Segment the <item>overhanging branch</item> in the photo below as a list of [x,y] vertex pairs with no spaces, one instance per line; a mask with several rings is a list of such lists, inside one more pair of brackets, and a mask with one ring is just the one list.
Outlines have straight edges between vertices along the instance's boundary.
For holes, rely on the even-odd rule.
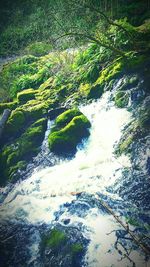
[[101,41],[88,34],[79,33],[75,32],[68,32],[70,33],[66,33],[60,36],[56,39],[53,41],[55,42],[62,38],[66,37],[67,36],[78,36],[82,38],[87,39],[93,42],[98,44],[98,45],[108,49],[116,53],[117,54],[121,55],[121,56],[125,57],[125,53],[121,50],[120,50],[117,48],[111,45],[108,45]]

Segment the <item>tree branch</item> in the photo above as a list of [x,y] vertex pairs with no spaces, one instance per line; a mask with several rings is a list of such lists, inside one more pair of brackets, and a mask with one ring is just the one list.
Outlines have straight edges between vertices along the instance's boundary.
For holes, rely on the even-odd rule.
[[131,37],[128,31],[121,25],[115,22],[111,19],[108,17],[107,16],[107,15],[103,13],[103,12],[96,8],[92,5],[86,5],[84,6],[90,9],[91,9],[97,13],[98,13],[106,20],[108,24],[115,26],[119,28],[125,32],[126,32],[126,35],[127,33],[129,37]]
[[117,48],[111,45],[108,45],[104,43],[99,40],[88,34],[79,33],[75,32],[68,32],[70,33],[66,33],[60,36],[56,39],[55,39],[54,43],[55,42],[60,39],[67,36],[79,36],[79,37],[87,39],[93,42],[98,44],[98,45],[103,47],[109,49],[117,54],[119,54],[121,56],[125,57],[125,53],[121,50],[120,50]]

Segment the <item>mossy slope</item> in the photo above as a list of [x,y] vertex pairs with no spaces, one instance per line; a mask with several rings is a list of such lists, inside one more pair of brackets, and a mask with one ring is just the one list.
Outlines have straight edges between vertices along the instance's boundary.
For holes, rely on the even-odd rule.
[[7,180],[8,181],[12,181],[17,178],[16,172],[25,168],[28,162],[33,156],[37,154],[39,150],[39,146],[44,138],[44,134],[46,129],[46,124],[47,120],[45,119],[40,119],[29,127],[13,144],[4,146],[1,153],[0,158],[0,165],[1,171],[0,184],[5,184]]

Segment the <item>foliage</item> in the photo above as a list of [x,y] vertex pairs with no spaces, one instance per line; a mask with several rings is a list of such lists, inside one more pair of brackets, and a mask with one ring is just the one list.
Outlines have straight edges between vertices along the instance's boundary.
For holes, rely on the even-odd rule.
[[[39,0],[31,1],[27,0],[24,4],[24,1],[16,2],[8,0],[1,5],[0,14],[1,21],[0,48],[0,55],[6,55],[23,51],[27,46],[27,49],[37,55],[41,55],[45,54],[45,51],[49,51],[48,45],[53,45],[58,48],[64,49],[71,46],[80,45],[86,42],[86,40],[82,40],[82,38],[77,36],[72,37],[68,36],[60,42],[61,41],[54,42],[55,39],[63,33],[65,33],[75,29],[79,32],[97,37],[101,35],[103,40],[107,42],[108,38],[101,34],[101,32],[106,32],[108,25],[108,21],[113,20],[127,17],[130,23],[134,23],[134,25],[140,25],[143,21],[149,17],[148,10],[148,2],[139,0],[135,2],[129,1],[118,1],[112,0],[110,5],[110,1],[93,1],[81,1],[83,0],[75,1],[62,1],[58,0],[54,1],[37,1]],[[108,20],[103,15],[101,12],[108,16]]]
[[52,47],[50,44],[43,42],[34,42],[30,44],[25,48],[26,53],[29,54],[36,56],[42,56],[47,54],[51,51]]
[[50,75],[50,65],[47,66],[46,64],[35,57],[28,55],[30,56],[25,56],[18,59],[10,63],[3,66],[0,77],[0,82],[1,88],[5,90],[6,91],[9,98],[15,98],[18,92],[24,90],[22,89],[34,88],[38,88],[40,84],[44,82]]

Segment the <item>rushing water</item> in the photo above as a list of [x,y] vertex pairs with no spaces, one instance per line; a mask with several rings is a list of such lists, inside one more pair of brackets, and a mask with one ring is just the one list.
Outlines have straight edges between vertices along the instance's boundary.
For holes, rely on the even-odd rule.
[[[81,111],[88,117],[92,125],[90,132],[90,137],[86,140],[78,147],[76,155],[71,159],[67,159],[57,158],[52,154],[48,152],[47,137],[52,123],[48,121],[48,128],[42,145],[40,154],[34,160],[39,166],[35,168],[33,174],[25,180],[19,181],[9,193],[2,204],[0,213],[1,221],[26,224],[27,225],[31,224],[36,226],[44,224],[49,225],[57,223],[66,227],[70,226],[74,227],[78,227],[86,239],[90,240],[84,260],[83,266],[92,267],[121,267],[133,266],[140,267],[145,266],[144,258],[140,251],[137,251],[131,241],[128,241],[132,247],[132,251],[129,258],[121,256],[127,253],[123,245],[119,243],[117,238],[122,229],[112,216],[105,211],[100,204],[99,199],[106,200],[114,210],[116,214],[124,216],[130,211],[129,203],[124,203],[120,197],[116,194],[111,194],[111,189],[113,185],[121,176],[123,168],[130,167],[130,161],[128,157],[124,156],[116,159],[113,153],[115,144],[120,138],[123,127],[130,121],[131,117],[130,113],[125,109],[118,109],[109,101],[110,93],[106,92],[102,99],[85,106],[80,107]],[[32,244],[30,243],[28,247],[31,255],[28,262],[34,262],[33,258],[38,257],[38,241],[39,243],[38,235],[35,234],[35,238],[32,238]],[[44,266],[39,264],[32,263],[32,266]],[[122,244],[129,246],[125,239]],[[122,249],[122,255],[117,252]],[[68,220],[66,225],[63,223]]]

